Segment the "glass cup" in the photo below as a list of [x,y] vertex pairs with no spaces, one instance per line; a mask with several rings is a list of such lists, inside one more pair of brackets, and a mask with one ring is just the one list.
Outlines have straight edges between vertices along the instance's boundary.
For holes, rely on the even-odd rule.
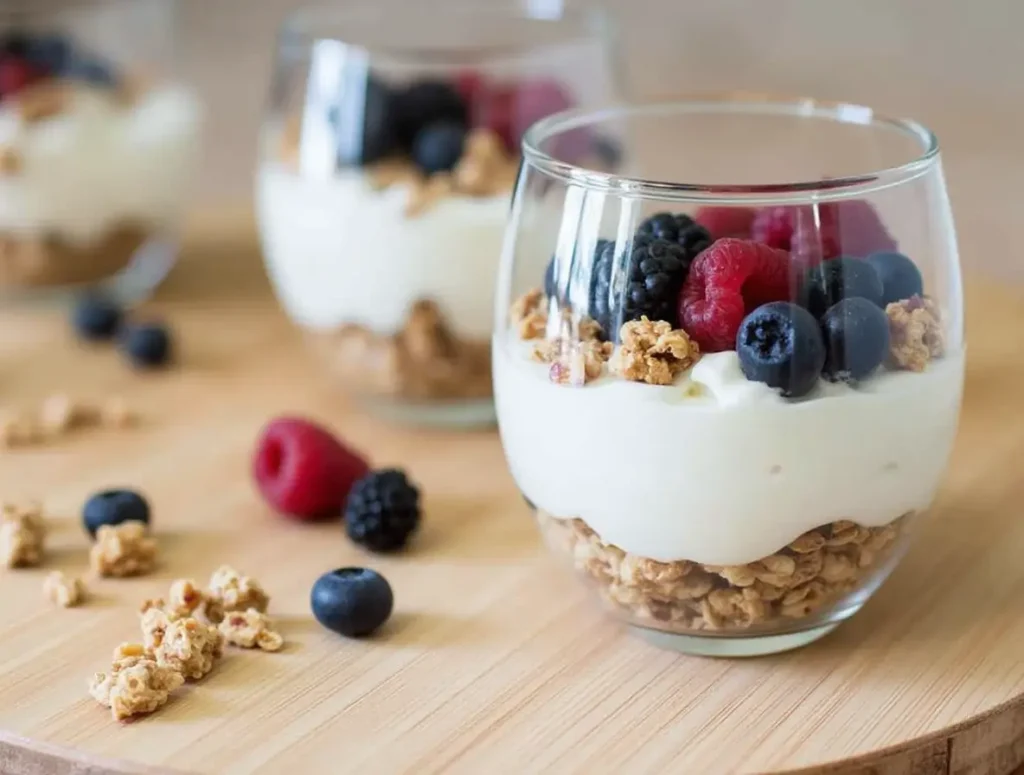
[[[552,551],[575,568],[615,615],[662,644],[700,655],[754,655],[797,647],[821,637],[857,611],[892,571],[940,484],[957,428],[964,370],[961,280],[953,225],[935,136],[918,123],[886,119],[858,106],[724,96],[719,99],[568,112],[540,121],[524,137],[524,172],[514,198],[497,291],[494,378],[500,434],[512,474],[533,510]],[[561,155],[562,139],[581,130],[615,139],[623,151],[613,174],[586,168]],[[559,223],[547,244],[538,248],[533,222]]]
[[[391,7],[356,3],[355,9],[306,9],[290,17],[282,31],[270,106],[261,143],[256,198],[264,258],[278,298],[343,391],[389,417],[422,424],[466,426],[494,423],[490,365],[494,289],[511,191],[518,173],[520,136],[533,121],[566,107],[604,101],[614,91],[603,16],[587,10],[565,11],[519,3],[503,8],[420,4]],[[577,159],[592,152],[608,159],[616,148],[576,134],[568,136],[566,152]]]
[[199,142],[200,109],[194,96],[174,79],[174,5],[163,0],[10,0],[0,7],[0,298],[9,299],[92,287],[126,304],[147,295],[167,274],[176,256],[177,235]]

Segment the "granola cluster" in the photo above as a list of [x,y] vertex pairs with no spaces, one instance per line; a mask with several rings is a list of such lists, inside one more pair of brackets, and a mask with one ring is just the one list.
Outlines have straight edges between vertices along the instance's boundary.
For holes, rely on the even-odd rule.
[[400,331],[394,335],[379,334],[359,325],[350,324],[330,333],[315,335],[313,340],[336,375],[350,390],[370,396],[414,400],[427,400],[457,398],[484,398],[491,395],[490,342],[464,339],[454,333],[436,303],[423,298],[412,306]]
[[280,650],[283,645],[283,637],[273,629],[271,621],[263,612],[250,608],[245,611],[232,612],[227,614],[219,626],[220,633],[228,643],[243,648],[258,648],[262,650],[272,652]]
[[66,608],[76,606],[85,600],[86,588],[81,579],[77,577],[68,577],[60,571],[53,571],[46,576],[43,585],[43,592],[46,599],[58,606]]
[[925,296],[914,296],[908,299],[887,304],[886,311],[890,327],[890,351],[888,361],[889,367],[919,372],[924,371],[929,361],[943,356],[945,344],[940,309],[934,300]]
[[168,621],[162,629],[158,643],[152,650],[158,664],[163,667],[174,669],[187,679],[199,679],[208,674],[213,668],[216,660],[223,655],[224,638],[216,626],[202,622],[193,617],[185,617]]
[[41,507],[37,504],[18,505],[0,502],[0,562],[4,567],[11,568],[32,567],[37,566],[42,562],[46,532],[46,526],[42,516]]
[[785,626],[785,622],[810,617],[870,580],[895,549],[908,514],[881,528],[867,528],[848,521],[833,522],[805,533],[778,552],[753,563],[736,566],[703,565],[688,561],[661,562],[624,552],[616,546],[607,544],[581,519],[558,520],[538,510],[538,520],[552,545],[570,554],[577,569],[595,582],[606,600],[631,614],[638,622],[673,631],[744,630]]
[[153,712],[168,701],[170,693],[182,685],[184,681],[182,674],[174,668],[159,664],[152,654],[148,652],[142,644],[123,644],[114,651],[112,666],[109,673],[97,672],[89,683],[89,693],[101,704],[110,708],[114,720],[121,720],[137,715]]
[[208,594],[222,615],[231,612],[244,612],[251,608],[259,612],[265,612],[269,604],[269,596],[254,578],[242,574],[229,565],[223,565],[213,573],[210,580]]
[[617,350],[613,369],[625,379],[656,385],[670,385],[679,374],[693,365],[700,357],[699,346],[682,329],[673,329],[666,321],[651,321],[644,317],[639,320],[627,322],[622,327],[620,333],[621,347]]
[[548,316],[547,311],[547,298],[540,289],[531,289],[515,300],[510,309],[510,320],[521,339],[527,340],[540,339],[545,336]]
[[0,418],[0,446],[9,448],[30,446],[54,440],[80,429],[94,427],[125,428],[135,421],[135,416],[121,397],[112,397],[98,404],[74,399],[66,394],[55,394],[48,397],[34,411],[8,413]]
[[91,569],[100,577],[123,577],[145,575],[155,567],[158,553],[156,541],[149,535],[147,524],[135,521],[130,521],[117,525],[101,525],[97,531],[94,543],[90,549],[89,558]]

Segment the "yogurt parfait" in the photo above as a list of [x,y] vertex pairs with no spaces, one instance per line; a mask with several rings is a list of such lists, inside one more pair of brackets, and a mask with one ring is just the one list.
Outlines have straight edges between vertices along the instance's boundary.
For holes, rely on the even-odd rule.
[[156,61],[169,45],[166,15],[154,1],[89,0],[65,6],[16,2],[0,10],[0,294],[7,297],[95,285],[127,302],[147,293],[164,277],[174,260],[177,228],[186,199],[199,139],[199,106],[189,91],[168,78],[165,69]]
[[[612,611],[656,640],[692,653],[751,656],[810,643],[856,612],[893,569],[936,495],[955,438],[964,371],[959,269],[934,137],[925,128],[842,106],[712,101],[616,108],[599,114],[569,113],[543,120],[526,135],[524,177],[548,180],[546,195],[518,194],[502,268],[493,354],[498,420],[509,467],[552,549],[587,579]],[[570,127],[601,131],[607,122],[623,133],[625,175],[608,175],[558,160],[555,140]],[[531,275],[530,241],[519,241],[523,219],[544,208],[561,212],[563,238],[548,246],[546,272]],[[657,136],[700,149],[700,160],[672,167],[664,153],[646,153]],[[860,168],[867,157],[885,166]]]
[[493,420],[490,356],[495,280],[511,193],[518,177],[520,138],[530,124],[548,114],[607,95],[603,40],[586,18],[532,18],[487,11],[464,11],[433,18],[428,10],[412,10],[399,31],[371,8],[348,12],[302,10],[284,26],[272,109],[264,131],[256,194],[260,229],[267,269],[281,303],[346,393],[399,418],[438,423],[471,424]]

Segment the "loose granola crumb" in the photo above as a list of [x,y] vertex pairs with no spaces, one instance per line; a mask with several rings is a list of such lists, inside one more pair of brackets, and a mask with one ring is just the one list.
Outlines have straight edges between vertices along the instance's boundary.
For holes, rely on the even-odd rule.
[[100,526],[96,534],[96,540],[90,550],[90,566],[95,573],[102,577],[123,577],[144,575],[152,571],[155,565],[158,551],[156,541],[148,535],[147,525],[138,521],[128,521],[115,526],[107,525]]
[[887,361],[890,368],[903,369],[918,372],[924,371],[929,361],[941,357],[946,349],[940,309],[937,303],[931,298],[916,295],[908,299],[888,304],[886,310],[890,326],[890,352]]
[[203,623],[192,617],[169,620],[164,629],[158,645],[153,649],[157,663],[162,666],[171,668],[181,673],[185,678],[198,679],[208,674],[223,651],[223,637],[215,625]]
[[0,561],[6,568],[18,568],[39,566],[43,558],[46,529],[39,504],[20,504],[1,503],[0,508]]
[[44,437],[43,430],[32,415],[24,413],[6,412],[0,418],[0,447],[7,448],[15,448],[33,445]]
[[678,374],[692,366],[700,357],[699,346],[682,329],[673,329],[667,321],[650,321],[646,316],[637,321],[629,321],[622,326],[620,333],[621,344],[613,360],[613,369],[626,379],[657,385],[670,385]]
[[128,405],[124,399],[118,396],[113,396],[105,400],[99,408],[99,422],[104,426],[114,428],[125,428],[134,425],[138,419],[137,415]]
[[243,612],[238,611],[227,614],[219,626],[220,631],[228,643],[244,648],[257,648],[272,652],[280,650],[283,645],[283,637],[277,632],[273,630],[271,620],[264,614],[252,607]]
[[[212,574],[208,589],[208,597],[214,601],[221,616],[231,612],[245,611],[252,608],[262,613],[266,611],[269,603],[269,597],[256,579],[241,574],[231,566],[223,565]],[[214,621],[208,612],[208,618]]]
[[101,704],[110,708],[113,718],[118,721],[137,715],[153,712],[167,702],[170,693],[182,685],[185,680],[178,670],[158,663],[141,644],[123,644],[115,650],[110,673],[97,672],[89,683],[89,694]]
[[526,292],[512,303],[510,310],[510,318],[518,333],[519,337],[525,340],[540,339],[544,337],[547,324],[546,298],[541,290],[535,288]]
[[61,571],[53,571],[46,576],[43,585],[44,596],[51,602],[63,608],[75,607],[84,601],[86,594],[85,585],[79,577],[66,577]]
[[[538,510],[538,520],[553,547],[570,555],[577,569],[594,580],[603,599],[637,619],[658,622],[654,626],[675,631],[712,630],[741,630],[769,626],[782,620],[809,616],[843,597],[871,579],[896,546],[901,527],[908,515],[880,528],[868,528],[846,521],[827,524],[803,535],[778,552],[750,564],[726,566],[704,565],[685,560],[662,562],[623,552],[620,548],[603,542],[595,531],[580,519],[555,519]],[[841,536],[843,543],[828,544]]]

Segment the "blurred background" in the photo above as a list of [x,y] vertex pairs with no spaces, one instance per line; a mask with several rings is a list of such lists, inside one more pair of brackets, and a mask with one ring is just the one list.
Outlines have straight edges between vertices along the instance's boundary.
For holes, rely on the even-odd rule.
[[[942,145],[965,266],[1005,276],[1019,275],[1021,262],[1014,250],[981,256],[971,245],[992,245],[982,237],[1017,217],[1019,181],[1024,175],[1024,157],[1020,137],[1024,122],[1024,84],[1019,77],[1022,61],[1018,31],[1024,22],[1024,4],[1016,0],[983,0],[968,4],[958,0],[723,0],[714,3],[676,2],[668,0],[608,0],[619,30],[627,82],[634,95],[645,97],[721,89],[764,91],[862,103],[888,114],[917,118],[937,132]],[[182,0],[185,70],[211,108],[206,158],[197,192],[204,205],[249,200],[257,131],[266,96],[276,30],[283,16],[302,0]],[[534,0],[539,6],[558,5],[558,0]]]

